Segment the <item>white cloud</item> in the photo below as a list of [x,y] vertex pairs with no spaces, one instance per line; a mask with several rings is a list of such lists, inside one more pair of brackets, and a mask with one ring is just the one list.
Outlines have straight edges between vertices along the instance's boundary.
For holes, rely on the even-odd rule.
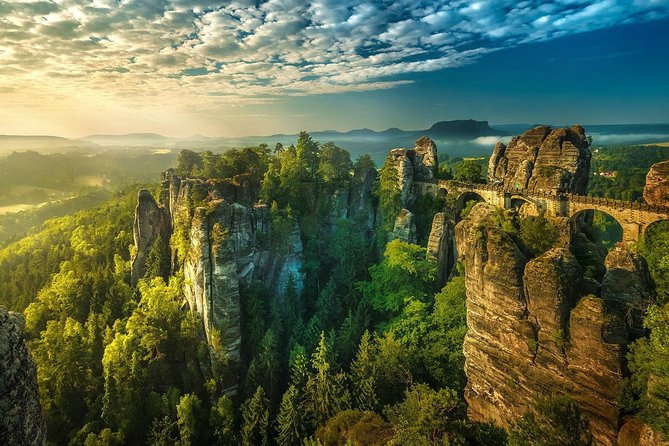
[[128,107],[151,100],[157,106],[178,103],[185,107],[205,107],[229,103],[264,103],[281,94],[301,95],[389,88],[410,82],[409,73],[433,71],[471,63],[483,54],[527,42],[548,40],[557,36],[669,15],[667,0],[564,0],[542,1],[483,0],[479,1],[385,0],[234,0],[212,8],[211,3],[195,0],[0,1],[0,93],[3,104],[24,103],[37,94],[84,100],[91,97],[121,98]]

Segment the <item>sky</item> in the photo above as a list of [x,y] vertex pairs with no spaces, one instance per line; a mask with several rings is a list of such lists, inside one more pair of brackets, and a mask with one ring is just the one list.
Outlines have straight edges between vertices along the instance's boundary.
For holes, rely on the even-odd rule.
[[183,137],[198,134],[213,136],[261,135],[309,130],[399,127],[405,129],[423,129],[440,120],[473,118],[501,124],[546,122],[556,124],[656,123],[669,121],[669,0],[437,1],[407,0],[236,0],[218,3],[189,0],[0,1],[0,134],[49,134],[76,138],[95,133],[112,134],[151,132]]

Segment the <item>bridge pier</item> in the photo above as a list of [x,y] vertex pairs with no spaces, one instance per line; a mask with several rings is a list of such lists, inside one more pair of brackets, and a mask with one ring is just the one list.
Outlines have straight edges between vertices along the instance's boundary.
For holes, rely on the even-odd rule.
[[642,236],[642,229],[640,224],[636,223],[623,223],[621,224],[623,232],[622,237],[622,242],[628,245],[635,245]]

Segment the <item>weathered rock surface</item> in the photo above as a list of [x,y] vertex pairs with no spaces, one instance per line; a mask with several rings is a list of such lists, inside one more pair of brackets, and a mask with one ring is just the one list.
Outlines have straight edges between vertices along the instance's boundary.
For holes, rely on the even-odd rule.
[[520,136],[514,137],[507,146],[501,143],[497,144],[490,159],[488,171],[489,182],[493,184],[503,184],[506,189],[524,189],[547,192],[553,191],[586,194],[591,155],[584,129],[578,125],[568,128],[555,128],[541,126],[528,130]]
[[133,230],[135,246],[135,253],[132,259],[131,268],[131,282],[133,286],[144,276],[146,259],[150,250],[155,241],[161,243],[160,249],[167,253],[167,248],[171,232],[171,227],[169,215],[165,208],[158,205],[149,191],[145,189],[141,189],[138,194],[138,204],[136,208],[134,226]]
[[391,235],[391,239],[398,239],[407,243],[417,243],[417,232],[415,220],[415,215],[406,209],[402,209],[396,218],[394,228]]
[[395,169],[397,173],[398,185],[401,192],[401,202],[404,207],[410,207],[415,200],[417,191],[415,190],[414,183],[425,181],[432,181],[435,177],[438,168],[437,149],[436,144],[430,139],[425,136],[416,141],[416,146],[412,149],[397,148],[390,150],[386,163],[390,163]]
[[[190,308],[201,316],[203,333],[210,345],[216,347],[217,355],[211,355],[212,364],[222,353],[231,375],[222,378],[227,391],[234,392],[240,358],[241,332],[240,311],[244,288],[254,282],[261,283],[269,298],[281,299],[291,279],[299,295],[304,287],[304,258],[301,232],[296,220],[288,238],[277,253],[272,242],[272,212],[267,204],[255,201],[257,194],[254,183],[242,176],[226,180],[179,179],[172,169],[163,174],[159,205],[147,190],[140,191],[135,221],[135,236],[138,254],[133,260],[133,284],[143,277],[146,258],[151,245],[160,237],[172,248],[171,269],[173,273],[183,268],[184,278],[183,292]],[[359,172],[349,188],[343,187],[335,192],[330,203],[332,207],[329,220],[333,227],[339,218],[353,219],[364,232],[374,229],[377,207],[372,192],[377,176],[375,168],[365,172]],[[420,154],[427,159],[437,159],[427,143]]]
[[438,268],[437,273],[437,286],[441,288],[446,282],[449,274],[452,267],[453,259],[452,247],[453,241],[452,225],[444,212],[439,212],[434,216],[430,233],[427,245],[427,258],[435,262]]
[[669,440],[664,439],[661,435],[650,427],[634,417],[627,420],[620,431],[618,438],[618,446],[669,446]]
[[669,207],[669,161],[662,161],[651,166],[646,178],[646,183],[643,194],[644,199],[649,205],[664,206]]
[[[241,328],[240,309],[240,276],[247,272],[252,261],[255,245],[255,221],[251,210],[239,204],[219,199],[210,202],[207,208],[201,207],[197,208],[192,222],[190,236],[190,248],[184,264],[184,294],[191,308],[196,311],[202,318],[205,333],[209,343],[218,345],[224,350],[229,372],[235,377],[240,361]],[[226,384],[233,385],[235,378]]]
[[[599,291],[599,285],[584,277],[581,267],[568,248],[554,248],[534,259],[527,259],[513,239],[501,229],[495,217],[495,207],[480,202],[455,229],[458,252],[466,267],[467,315],[468,331],[464,342],[465,366],[468,382],[465,393],[471,419],[491,421],[505,427],[528,409],[535,398],[550,394],[568,394],[578,403],[588,418],[596,445],[614,445],[621,423],[621,413],[617,399],[624,373],[626,345],[633,340],[634,321],[627,318],[626,308],[614,304],[619,301],[638,303],[650,289],[636,293],[617,287],[618,280],[604,280],[600,296],[588,293]],[[643,289],[648,272],[644,262],[632,253],[623,252],[609,255],[606,275],[625,274],[625,280],[633,282],[632,288]]]
[[36,374],[36,367],[22,336],[24,321],[23,316],[17,313],[9,312],[4,308],[0,306],[0,445],[45,445],[45,426],[41,415],[41,411]]

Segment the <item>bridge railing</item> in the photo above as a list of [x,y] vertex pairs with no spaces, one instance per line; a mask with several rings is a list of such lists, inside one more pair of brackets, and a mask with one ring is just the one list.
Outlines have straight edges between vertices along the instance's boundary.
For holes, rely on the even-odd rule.
[[503,184],[480,184],[454,181],[452,180],[439,180],[439,187],[443,187],[447,189],[451,186],[461,190],[468,190],[472,192],[481,191],[491,191],[506,195],[518,195],[526,197],[530,199],[535,198],[540,198],[553,201],[568,201],[576,203],[598,206],[613,208],[619,210],[636,210],[661,214],[669,215],[669,207],[664,206],[652,205],[637,201],[628,201],[609,198],[558,192],[552,191],[545,191],[529,190],[525,188],[511,189],[505,188]]

